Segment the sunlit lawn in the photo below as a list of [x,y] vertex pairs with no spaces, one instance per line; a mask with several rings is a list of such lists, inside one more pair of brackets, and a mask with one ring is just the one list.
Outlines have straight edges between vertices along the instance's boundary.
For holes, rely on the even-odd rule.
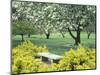
[[[26,36],[24,36],[25,41],[26,40],[30,40],[35,44],[41,46],[42,46],[46,45],[51,53],[62,55],[66,52],[64,51],[67,51],[71,48],[75,48],[74,45],[74,41],[69,34],[70,33],[66,33],[65,38],[62,37],[60,33],[56,33],[54,34],[52,33],[50,37],[50,39],[46,39],[45,36],[46,35],[32,35],[31,38],[29,38]],[[84,46],[92,48],[95,48],[95,34],[93,33],[91,34],[90,39],[87,39],[87,34],[84,32],[82,32],[81,35],[81,42]],[[12,48],[13,48],[19,44],[20,44],[21,40],[21,36],[19,35],[15,35],[17,36],[13,36],[12,39]]]

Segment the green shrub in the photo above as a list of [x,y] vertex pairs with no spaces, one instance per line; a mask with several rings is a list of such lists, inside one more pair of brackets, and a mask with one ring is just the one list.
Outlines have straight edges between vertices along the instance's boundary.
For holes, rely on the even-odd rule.
[[[22,45],[19,45],[15,48],[13,50],[17,49],[17,51],[15,52],[19,52],[23,50],[23,51],[28,52],[33,56],[36,56],[38,52],[48,52],[48,50],[46,46],[41,47],[43,46],[41,46],[37,47],[39,46],[35,45],[30,41],[26,41],[22,43],[20,44]],[[19,53],[17,53],[17,54],[18,54]]]
[[56,71],[74,70],[90,69],[95,69],[96,67],[96,62],[95,64],[96,59],[95,59],[96,57],[95,56],[96,52],[95,54],[95,49],[93,49],[85,48],[81,46],[78,48],[76,49],[78,50],[71,49],[65,53],[65,54],[58,64],[54,63],[51,63],[51,65],[49,65],[45,63],[44,63],[39,59],[34,57],[37,56],[38,51],[39,52],[48,52],[48,51],[47,47],[43,46],[45,47],[40,47],[42,46],[39,47],[35,45],[29,41],[26,41],[24,42],[20,45],[17,45],[19,46],[13,49],[12,50],[12,72],[13,74],[24,73],[37,72],[41,72]]
[[31,41],[27,41],[23,42],[21,45],[17,45],[19,46],[13,49],[12,50],[12,72],[13,74],[24,73],[34,72],[38,72],[40,68],[39,67],[43,68],[41,66],[41,65],[44,66],[45,64],[44,63],[39,60],[41,59],[36,59],[35,56],[36,56],[38,52],[47,52],[48,50],[45,46],[43,47],[38,47],[30,42]]
[[95,60],[96,62],[95,57],[95,49],[91,49],[82,47],[80,47],[76,50],[70,49],[69,51],[65,53],[65,55],[60,61],[59,66],[61,71],[64,70],[76,70],[89,69],[95,69],[96,67],[96,65]]

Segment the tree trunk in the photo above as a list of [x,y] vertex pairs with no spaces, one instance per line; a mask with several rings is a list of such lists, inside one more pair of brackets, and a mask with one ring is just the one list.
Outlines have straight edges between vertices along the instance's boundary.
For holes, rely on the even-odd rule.
[[88,34],[88,40],[90,38],[90,34]]
[[87,33],[87,39],[89,39],[92,32],[88,32],[90,33]]
[[49,39],[50,37],[50,31],[49,30],[45,30],[46,39]]
[[75,41],[75,45],[79,45],[81,42],[80,37],[80,33],[81,33],[80,29],[77,30],[76,33],[77,31],[76,37],[73,35],[69,27],[68,30],[68,31],[71,36]]
[[63,38],[65,38],[65,36],[63,32],[60,32]]
[[80,31],[77,31],[77,36],[75,40],[75,45],[79,45],[81,43],[80,36]]
[[21,34],[22,40],[23,42],[24,40],[24,34]]
[[50,37],[50,33],[46,34],[46,39],[49,39]]
[[32,37],[30,36],[32,35],[28,34],[28,38]]

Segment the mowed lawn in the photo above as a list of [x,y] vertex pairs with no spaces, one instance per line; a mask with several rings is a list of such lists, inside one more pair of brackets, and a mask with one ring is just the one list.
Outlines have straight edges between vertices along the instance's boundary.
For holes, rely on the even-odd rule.
[[[44,45],[48,47],[49,51],[50,52],[55,54],[62,55],[71,48],[75,48],[74,44],[74,40],[73,39],[69,34],[70,33],[66,33],[65,36],[65,37],[64,39],[60,33],[54,33],[56,34],[52,33],[50,37],[50,39],[46,39],[45,35],[31,35],[31,36],[29,39],[26,34],[24,37],[25,40],[30,40],[35,44],[39,46],[44,46]],[[81,35],[81,44],[87,47],[94,48],[95,48],[96,41],[95,43],[96,40],[95,39],[95,34],[93,33],[91,34],[90,39],[87,39],[87,34],[84,32],[82,32]],[[12,48],[16,47],[17,45],[21,43],[21,36],[19,35],[15,35],[17,36],[12,36]]]

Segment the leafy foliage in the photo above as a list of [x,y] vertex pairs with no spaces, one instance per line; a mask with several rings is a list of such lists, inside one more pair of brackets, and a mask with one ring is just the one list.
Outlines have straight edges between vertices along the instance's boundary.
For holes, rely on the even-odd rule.
[[[91,27],[93,28],[92,30],[93,31],[95,27],[96,21],[96,7],[94,6],[78,5],[67,5],[51,3],[45,3],[29,2],[17,2],[13,1],[12,5],[13,9],[12,11],[13,13],[12,17],[14,18],[12,19],[21,20],[28,20],[33,23],[32,24],[37,30],[37,32],[42,33],[44,33],[46,36],[48,40],[49,38],[50,34],[51,36],[52,31],[53,33],[58,31],[59,32],[64,36],[64,33],[68,31],[71,36],[75,41],[75,45],[77,45],[81,43],[81,40],[80,35],[82,30],[90,30],[87,32],[91,32]],[[76,32],[76,34],[73,34],[72,31]]]
[[38,58],[36,58],[38,52],[48,52],[48,49],[45,47],[38,47],[30,42],[31,41],[26,41],[24,42],[20,45],[12,50],[12,73],[14,74],[23,73],[38,72],[42,72],[57,71],[73,70],[93,69],[95,69],[96,68],[95,49],[93,49],[85,48],[81,46],[76,50],[71,49],[67,52],[65,54],[61,60],[60,60],[58,64],[54,63],[49,64],[49,65],[43,62]]
[[[80,34],[81,36],[81,32],[86,26],[86,29],[85,30],[94,31],[96,19],[95,17],[96,11],[96,7],[94,6],[76,5],[64,5],[60,4],[50,3],[24,2],[19,2],[13,1],[12,4],[12,26],[13,33],[11,34],[17,34],[22,36],[22,40],[23,40],[23,36],[27,34],[29,35],[34,33],[35,32],[44,33],[47,37],[49,39],[50,34],[58,31],[63,34],[67,31],[68,31],[71,37],[75,40],[75,44],[78,45],[80,42],[81,44],[81,39]],[[59,64],[53,63],[48,66],[48,65],[42,62],[41,61],[39,58],[36,58],[38,52],[48,52],[48,50],[46,46],[43,47],[39,46],[39,47],[35,45],[29,41],[26,41],[24,42],[16,47],[17,48],[12,49],[12,72],[15,74],[21,73],[38,72],[58,71],[71,70],[90,69],[95,69],[96,65],[95,61],[95,48],[94,50],[92,49],[81,47],[80,46],[77,50],[71,49],[67,52],[65,54],[61,60],[60,60]],[[75,34],[71,31],[73,31],[77,34]],[[91,30],[91,25],[93,29]],[[37,31],[34,30],[36,29]]]
[[60,69],[63,70],[77,70],[90,69],[95,69],[96,68],[96,64],[95,61],[96,63],[95,56],[95,50],[94,49],[90,49],[82,47],[80,47],[76,50],[74,50],[72,49],[65,53],[65,55],[61,61],[60,60],[59,66],[60,64]]
[[36,59],[35,56],[36,56],[38,52],[47,52],[48,51],[46,47],[38,47],[30,42],[31,41],[27,41],[23,42],[21,45],[17,45],[19,46],[15,48],[12,50],[12,71],[14,74],[21,73],[37,72],[39,71],[39,67],[43,68],[40,66],[44,66],[44,63],[41,62],[40,59]]
[[[31,54],[31,55],[36,56],[38,52],[48,52],[48,50],[46,46],[43,47],[39,46],[39,48],[36,44],[35,46],[31,41],[26,41],[22,43],[20,44],[22,45],[19,45],[15,48],[13,49],[15,53],[17,52],[23,51],[28,52],[32,53]],[[19,53],[17,53],[17,54],[18,54]]]

